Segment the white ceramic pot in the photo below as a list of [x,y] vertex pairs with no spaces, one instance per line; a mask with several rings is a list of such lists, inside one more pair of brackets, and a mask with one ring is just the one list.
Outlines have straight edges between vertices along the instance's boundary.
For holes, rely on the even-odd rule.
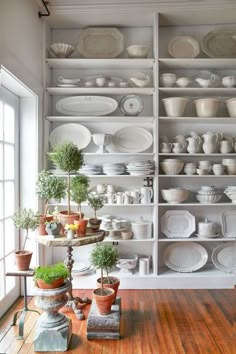
[[228,76],[223,78],[222,79],[222,84],[224,87],[231,88],[235,86],[236,84],[236,77],[234,76]]
[[226,100],[225,103],[228,110],[229,116],[235,118],[236,116],[236,98],[233,98]]
[[202,98],[204,99],[199,99],[195,101],[194,101],[196,109],[197,115],[199,117],[215,117],[217,113],[218,108],[220,103],[220,100],[212,98]]
[[198,225],[198,234],[202,236],[204,236],[215,235],[217,232],[217,227],[216,223],[212,222],[211,222],[206,219],[204,222],[199,222]]
[[133,222],[131,222],[131,229],[133,233],[133,239],[148,239],[152,237],[152,222],[146,221],[141,218],[140,220]]
[[176,74],[172,73],[163,73],[161,76],[161,85],[164,87],[173,87],[176,82]]
[[150,48],[148,46],[144,45],[133,45],[126,48],[128,55],[131,58],[147,58],[148,54],[150,50]]
[[172,117],[179,117],[183,116],[186,108],[186,106],[189,101],[189,99],[182,97],[171,97],[162,99],[164,105],[166,113],[167,116]]
[[181,77],[176,81],[176,85],[183,88],[187,87],[192,81],[191,78],[185,77]]

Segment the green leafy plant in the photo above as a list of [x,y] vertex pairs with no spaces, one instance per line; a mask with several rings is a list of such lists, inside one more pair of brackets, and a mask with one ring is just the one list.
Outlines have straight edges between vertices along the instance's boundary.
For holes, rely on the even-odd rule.
[[64,198],[66,194],[66,184],[63,178],[50,175],[48,172],[43,170],[39,173],[37,182],[36,183],[36,192],[39,196],[41,198],[46,201],[45,202],[45,206],[44,215],[47,215],[48,203],[50,199],[54,199],[58,201],[60,201],[60,199]]
[[69,272],[66,266],[62,263],[58,263],[53,265],[47,266],[40,266],[35,269],[34,276],[34,281],[37,282],[37,280],[41,280],[45,282],[47,284],[51,284],[56,280],[60,278],[61,278],[65,279],[69,277]]
[[49,159],[55,163],[60,169],[66,172],[67,172],[67,186],[68,208],[68,215],[72,214],[71,213],[70,200],[70,174],[72,171],[76,171],[80,169],[83,164],[84,158],[82,150],[79,149],[75,144],[71,142],[69,142],[59,145],[55,145],[52,151],[53,152],[48,153]]
[[38,227],[39,223],[39,215],[35,213],[32,209],[27,209],[23,208],[25,209],[20,209],[15,212],[12,218],[14,224],[17,229],[26,230],[26,235],[23,243],[22,250],[26,249],[25,248],[26,242],[29,237],[29,231],[31,230],[33,231]]
[[88,203],[90,207],[94,210],[94,218],[97,219],[97,211],[101,209],[104,205],[104,197],[100,195],[94,194],[89,194],[88,197]]
[[77,176],[71,179],[71,198],[74,202],[78,204],[78,208],[80,216],[81,218],[81,206],[82,202],[86,201],[88,197],[89,179],[87,176]]
[[103,274],[104,270],[105,270],[108,281],[108,283],[110,283],[109,276],[109,272],[111,268],[115,265],[119,258],[119,253],[117,249],[111,245],[107,244],[97,244],[93,249],[90,256],[90,260],[92,265],[96,268],[101,270],[101,288],[103,289],[104,280],[104,276]]

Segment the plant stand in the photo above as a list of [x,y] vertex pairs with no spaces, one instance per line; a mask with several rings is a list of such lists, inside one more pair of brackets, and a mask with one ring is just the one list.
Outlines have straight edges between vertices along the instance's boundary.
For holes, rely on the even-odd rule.
[[52,289],[41,289],[35,286],[34,291],[36,297],[35,302],[36,306],[45,312],[39,317],[37,323],[35,333],[34,346],[34,350],[43,352],[54,351],[67,351],[71,337],[72,333],[72,325],[71,320],[62,313],[58,312],[61,307],[67,302],[68,297],[66,293],[70,291],[72,287],[71,283],[68,279],[64,285],[58,288]]
[[120,327],[121,305],[121,299],[119,296],[116,300],[115,304],[113,304],[111,308],[111,312],[107,315],[101,315],[98,313],[95,301],[93,299],[87,322],[87,339],[120,339]]

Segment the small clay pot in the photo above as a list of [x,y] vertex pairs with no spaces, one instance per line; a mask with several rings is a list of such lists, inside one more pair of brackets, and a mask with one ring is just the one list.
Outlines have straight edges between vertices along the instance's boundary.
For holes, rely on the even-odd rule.
[[60,279],[57,279],[50,284],[45,283],[43,280],[39,279],[36,282],[38,287],[44,289],[52,289],[61,287],[64,283],[64,279],[62,278],[58,278]]
[[95,231],[99,230],[100,226],[100,225],[102,221],[101,219],[90,218],[89,220],[90,228],[94,231]]
[[21,271],[25,270],[29,270],[29,268],[33,252],[29,251],[16,251],[15,253],[16,265],[17,269]]
[[98,288],[93,291],[93,298],[95,299],[98,312],[102,315],[106,315],[110,313],[111,311],[111,307],[113,303],[115,296],[115,292],[113,289],[109,288],[103,288]]
[[76,231],[77,235],[77,236],[82,237],[86,235],[88,220],[86,219],[82,219],[78,220],[74,220],[74,224],[77,224],[78,226],[77,233]]

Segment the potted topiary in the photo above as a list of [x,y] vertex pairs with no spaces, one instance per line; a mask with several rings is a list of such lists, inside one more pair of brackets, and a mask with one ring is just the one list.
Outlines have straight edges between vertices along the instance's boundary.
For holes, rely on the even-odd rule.
[[64,284],[64,280],[69,277],[69,271],[67,267],[62,263],[57,263],[57,264],[46,266],[40,266],[35,269],[34,276],[34,280],[37,287],[44,289],[50,289],[57,288],[63,285]]
[[70,198],[70,192],[71,188],[70,184],[71,180],[70,175],[71,173],[80,169],[83,163],[83,153],[73,142],[69,142],[59,145],[55,145],[52,152],[48,153],[49,159],[55,163],[59,168],[67,173],[67,189],[68,207],[67,211],[60,211],[61,221],[63,225],[68,224],[72,224],[74,221],[74,219],[78,219],[78,214],[71,211]]
[[94,212],[94,218],[90,218],[89,221],[90,226],[92,230],[97,231],[95,230],[99,230],[100,226],[102,220],[97,218],[97,211],[103,207],[104,205],[104,196],[92,193],[88,195],[88,203],[91,208],[93,208]]
[[86,235],[86,232],[88,220],[84,219],[84,215],[81,210],[81,206],[82,202],[86,201],[88,197],[89,179],[87,176],[77,176],[72,178],[71,183],[71,198],[74,202],[78,204],[79,218],[79,220],[74,220],[74,223],[78,224],[78,228],[77,232],[78,236],[82,236]]
[[[115,302],[116,297],[119,284],[119,279],[114,277],[109,276],[109,272],[111,268],[115,265],[119,258],[119,254],[117,249],[111,245],[105,244],[97,244],[93,249],[90,256],[90,260],[92,265],[96,268],[101,270],[101,277],[98,279],[97,284],[100,288],[94,289],[93,296],[96,302],[97,307],[99,313],[103,315],[109,313],[111,308],[112,303]],[[106,273],[106,277],[104,277],[104,270]]]
[[28,270],[29,268],[30,263],[32,255],[32,252],[30,251],[25,250],[25,248],[26,242],[29,237],[29,230],[33,231],[38,227],[39,223],[39,215],[35,213],[32,209],[27,209],[23,208],[25,209],[20,209],[15,212],[13,217],[12,217],[15,227],[20,230],[26,230],[26,233],[22,248],[20,250],[16,251],[15,252],[16,262],[16,266],[18,270]]
[[48,215],[48,203],[50,199],[55,199],[56,201],[60,201],[60,199],[64,198],[66,194],[65,189],[66,191],[66,184],[63,178],[50,175],[48,172],[43,170],[39,173],[37,182],[36,183],[36,192],[40,198],[44,200],[45,201],[45,205],[44,212],[40,217],[39,231],[39,235],[43,235],[47,234],[47,233],[45,225],[46,220],[48,222],[54,219],[52,215]]

